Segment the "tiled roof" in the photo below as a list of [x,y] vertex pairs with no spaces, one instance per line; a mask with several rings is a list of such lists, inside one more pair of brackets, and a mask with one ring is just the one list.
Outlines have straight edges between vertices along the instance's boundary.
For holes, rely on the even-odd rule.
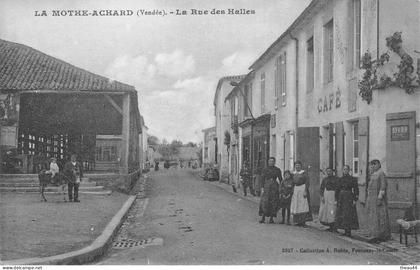
[[19,44],[0,39],[0,90],[40,90],[75,91],[116,91],[131,92],[135,91],[135,87],[118,82],[74,66],[68,63],[43,53],[26,45]]

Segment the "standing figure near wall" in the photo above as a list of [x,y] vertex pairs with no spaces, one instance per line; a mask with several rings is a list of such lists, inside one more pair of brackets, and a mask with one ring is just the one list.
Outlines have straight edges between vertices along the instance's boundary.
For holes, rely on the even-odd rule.
[[293,216],[293,222],[298,226],[306,227],[305,222],[313,220],[311,211],[310,206],[309,183],[309,179],[306,173],[302,168],[302,163],[299,161],[295,161],[295,170],[293,174],[294,189],[291,204],[291,213]]
[[260,223],[265,223],[265,217],[270,217],[269,223],[274,223],[273,217],[277,217],[277,215],[279,204],[279,186],[282,180],[282,173],[280,169],[274,166],[275,162],[275,157],[270,157],[268,161],[268,167],[262,171],[261,184],[262,187],[261,192],[261,196],[259,208],[259,214],[262,218],[261,217]]
[[358,184],[357,179],[349,174],[351,168],[346,164],[343,169],[343,176],[339,180],[337,185],[336,196],[337,203],[336,220],[336,228],[340,229],[344,229],[345,232],[344,235],[351,237],[351,230],[355,230],[359,229],[358,216],[357,217],[356,203],[358,199],[359,193]]
[[251,195],[255,196],[255,194],[252,182],[252,173],[249,167],[249,165],[247,161],[246,160],[243,164],[243,166],[240,172],[241,180],[243,188],[244,196],[247,196],[247,189],[249,188]]
[[326,169],[327,175],[322,181],[320,189],[320,193],[321,201],[319,213],[319,219],[320,223],[324,225],[329,227],[328,231],[332,232],[336,231],[335,227],[336,209],[336,203],[337,205],[335,193],[337,188],[338,181],[337,177],[333,175],[333,171],[331,167]]
[[381,164],[379,160],[372,160],[370,163],[370,168],[371,172],[370,176],[370,180],[368,184],[367,191],[366,207],[368,215],[369,224],[368,228],[369,232],[369,237],[372,242],[377,242],[389,240],[391,237],[391,233],[389,217],[388,211],[387,190],[387,180],[385,174],[381,168]]
[[261,185],[262,171],[263,169],[260,163],[260,161],[258,161],[257,166],[255,170],[255,174],[253,177],[253,187],[255,192],[257,196],[261,196]]

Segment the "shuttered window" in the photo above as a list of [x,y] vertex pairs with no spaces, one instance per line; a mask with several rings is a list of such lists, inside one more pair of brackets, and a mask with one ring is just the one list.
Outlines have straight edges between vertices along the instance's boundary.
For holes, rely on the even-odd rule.
[[247,117],[251,116],[250,112],[250,108],[252,111],[252,83],[248,83],[250,84],[246,84],[244,88],[244,116]]
[[264,113],[265,111],[265,75],[264,71],[261,75],[260,83],[261,93],[261,113]]
[[286,52],[285,52],[279,56],[276,60],[275,69],[275,86],[276,106],[278,107],[280,101],[282,106],[286,106],[286,73],[287,75],[286,68]]
[[324,83],[328,83],[333,81],[333,77],[334,59],[333,55],[334,53],[334,48],[333,27],[333,20],[330,20],[324,27]]
[[353,152],[353,163],[352,161],[353,176],[357,177],[358,176],[359,166],[359,139],[358,122],[354,122],[352,126],[353,132],[353,146],[352,144]]
[[306,75],[307,81],[307,92],[312,92],[314,87],[314,48],[313,37],[311,37],[307,42],[307,77]]

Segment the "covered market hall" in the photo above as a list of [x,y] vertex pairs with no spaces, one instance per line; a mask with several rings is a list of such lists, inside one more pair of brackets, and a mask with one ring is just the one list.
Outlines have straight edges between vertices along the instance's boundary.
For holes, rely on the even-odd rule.
[[30,47],[0,39],[0,173],[5,174],[15,173],[20,174],[37,173],[41,164],[48,162],[51,157],[55,157],[61,166],[68,160],[71,154],[76,154],[79,161],[83,164],[84,170],[97,173],[110,172],[122,174],[129,174],[140,170],[139,156],[141,151],[139,141],[142,122],[138,107],[137,92],[134,87],[97,75],[45,54]]

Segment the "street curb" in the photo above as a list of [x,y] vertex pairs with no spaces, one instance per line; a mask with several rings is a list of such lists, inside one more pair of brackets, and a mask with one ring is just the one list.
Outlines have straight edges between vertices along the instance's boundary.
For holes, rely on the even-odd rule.
[[130,196],[121,208],[108,224],[100,236],[95,239],[93,243],[86,247],[79,250],[57,255],[46,257],[38,257],[23,259],[4,261],[0,261],[0,265],[69,265],[74,264],[78,265],[85,264],[104,254],[107,248],[112,242],[113,238],[117,232],[129,210],[135,201],[136,196]]

